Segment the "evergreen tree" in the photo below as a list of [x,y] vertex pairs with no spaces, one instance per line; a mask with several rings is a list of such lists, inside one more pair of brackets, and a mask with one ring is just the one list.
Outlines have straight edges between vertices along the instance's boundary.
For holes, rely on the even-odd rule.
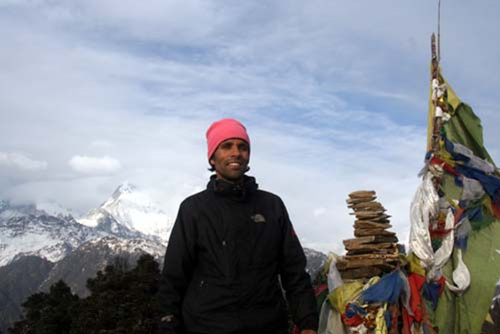
[[15,323],[13,327],[9,329],[10,333],[15,334],[64,334],[69,333],[73,320],[73,313],[79,302],[79,297],[71,293],[71,289],[62,281],[59,281],[51,286],[49,293],[37,293],[32,295],[22,305],[25,314],[25,318]]
[[25,318],[17,322],[8,330],[13,334],[102,334],[127,334],[134,333],[139,334],[154,333],[159,314],[158,307],[155,297],[158,289],[160,274],[159,265],[151,255],[145,254],[140,257],[135,268],[129,271],[128,258],[117,258],[94,278],[87,280],[87,288],[92,292],[90,296],[82,300],[72,294],[70,289],[62,280],[51,286],[49,293],[37,293],[29,297],[23,305],[25,312]]
[[160,275],[159,266],[152,256],[145,254],[139,259],[135,268],[129,271],[124,271],[125,266],[108,266],[103,273],[99,271],[95,278],[88,280],[87,286],[91,292],[90,296],[83,300],[78,311],[78,318],[71,331],[72,334],[103,333],[153,333],[155,326],[155,320],[158,315],[158,308],[155,302],[155,296],[158,289],[158,284]]

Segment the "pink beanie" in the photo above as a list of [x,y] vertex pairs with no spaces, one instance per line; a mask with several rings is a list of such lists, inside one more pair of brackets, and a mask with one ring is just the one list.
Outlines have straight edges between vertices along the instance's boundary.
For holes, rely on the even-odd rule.
[[214,122],[209,128],[206,133],[207,142],[208,146],[208,159],[210,159],[217,148],[219,144],[228,139],[235,138],[241,139],[245,141],[250,145],[250,140],[247,133],[244,125],[234,119],[227,118]]

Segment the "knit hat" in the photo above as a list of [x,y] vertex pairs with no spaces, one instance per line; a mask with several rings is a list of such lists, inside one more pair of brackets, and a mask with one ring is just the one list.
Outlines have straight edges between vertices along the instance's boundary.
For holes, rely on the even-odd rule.
[[210,126],[206,133],[207,142],[208,146],[208,161],[210,159],[217,148],[222,142],[228,139],[235,138],[241,139],[247,142],[250,147],[250,140],[244,125],[234,119],[227,118],[215,122]]

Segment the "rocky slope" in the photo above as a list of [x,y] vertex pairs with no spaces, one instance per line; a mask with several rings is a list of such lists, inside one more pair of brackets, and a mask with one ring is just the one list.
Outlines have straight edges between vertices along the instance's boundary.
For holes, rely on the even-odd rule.
[[40,285],[48,276],[54,265],[52,262],[36,256],[26,256],[18,259],[0,268],[0,332],[7,333],[7,327],[14,321],[18,319],[21,313],[21,303],[25,301],[30,295],[38,291]]
[[165,246],[159,243],[153,243],[147,240],[141,239],[134,239],[124,240],[114,237],[109,236],[102,238],[88,241],[76,249],[61,260],[57,262],[44,281],[40,286],[40,290],[44,291],[48,291],[51,285],[60,280],[64,280],[72,290],[81,297],[87,296],[89,292],[86,287],[87,278],[94,277],[98,270],[103,270],[107,265],[120,261],[122,265],[126,265],[132,268],[140,256],[145,253],[152,254],[159,263],[163,263],[163,256],[165,252]]
[[304,248],[304,252],[306,256],[307,262],[306,270],[309,274],[313,280],[320,269],[322,269],[326,262],[327,258],[325,254],[315,250],[307,248]]

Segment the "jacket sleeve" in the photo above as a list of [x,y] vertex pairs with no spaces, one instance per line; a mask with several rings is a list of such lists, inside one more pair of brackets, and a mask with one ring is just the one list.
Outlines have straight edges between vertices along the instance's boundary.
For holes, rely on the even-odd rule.
[[317,308],[316,301],[309,274],[305,271],[306,263],[306,258],[302,247],[292,225],[285,207],[281,202],[283,212],[282,219],[282,231],[283,235],[282,256],[280,267],[280,274],[282,283],[293,319],[295,324],[302,330],[306,329],[317,330],[319,318]]
[[196,259],[195,254],[195,247],[196,233],[192,211],[187,208],[185,201],[181,205],[169,239],[165,256],[163,269],[160,279],[158,294],[158,299],[161,315],[173,315],[182,322],[181,309],[182,301],[188,285],[191,280]]

